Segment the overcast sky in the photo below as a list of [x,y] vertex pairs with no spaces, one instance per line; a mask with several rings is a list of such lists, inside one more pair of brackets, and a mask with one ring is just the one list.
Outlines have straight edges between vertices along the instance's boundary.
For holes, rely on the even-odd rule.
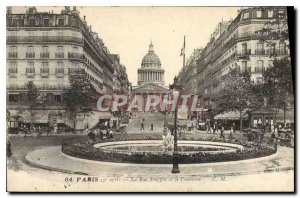
[[[142,59],[147,52],[150,41],[152,40],[155,52],[161,60],[162,66],[165,70],[165,86],[172,82],[175,75],[177,75],[182,65],[182,57],[180,57],[180,51],[182,47],[184,34],[186,37],[186,59],[190,56],[195,48],[204,47],[208,41],[211,34],[219,21],[233,19],[237,16],[238,7],[77,7],[82,18],[85,14],[88,25],[92,25],[92,30],[98,33],[111,53],[119,54],[122,63],[126,66],[130,81],[135,85],[137,84],[137,70],[141,65]],[[54,10],[55,13],[59,13],[63,7],[37,7],[38,11],[49,11]],[[12,12],[19,12],[19,9],[14,8]]]

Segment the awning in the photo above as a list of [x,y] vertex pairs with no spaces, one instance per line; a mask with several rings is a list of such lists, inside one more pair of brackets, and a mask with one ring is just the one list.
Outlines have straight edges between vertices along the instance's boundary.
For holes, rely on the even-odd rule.
[[[240,120],[240,113],[236,111],[231,111],[226,113],[220,114],[214,117],[214,119],[219,120]],[[248,119],[248,114],[244,114],[242,117],[244,120],[247,119]]]
[[109,112],[104,112],[96,111],[92,111],[92,115],[95,116],[97,116],[98,119],[109,119],[114,116]]

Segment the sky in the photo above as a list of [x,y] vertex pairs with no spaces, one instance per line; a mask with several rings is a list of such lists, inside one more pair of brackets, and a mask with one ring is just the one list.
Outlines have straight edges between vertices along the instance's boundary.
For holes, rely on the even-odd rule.
[[[137,85],[137,69],[141,67],[141,61],[148,51],[150,40],[153,44],[155,53],[159,56],[162,66],[165,70],[165,85],[171,84],[175,75],[177,75],[182,67],[183,61],[180,52],[183,45],[183,39],[186,34],[186,59],[190,56],[196,48],[204,48],[219,21],[234,19],[237,15],[239,7],[77,7],[81,17],[86,16],[87,25],[92,25],[92,30],[98,33],[100,37],[108,48],[111,54],[119,54],[121,63],[126,66],[129,80],[133,85]],[[37,7],[38,11],[53,11],[58,14],[64,7]],[[19,12],[27,8],[13,8],[13,13]]]

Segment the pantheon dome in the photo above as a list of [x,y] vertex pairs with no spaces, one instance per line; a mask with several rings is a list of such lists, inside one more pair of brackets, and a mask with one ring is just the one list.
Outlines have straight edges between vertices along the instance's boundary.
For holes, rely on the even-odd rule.
[[141,65],[141,68],[138,69],[138,84],[139,86],[147,83],[154,83],[163,86],[164,84],[164,69],[161,68],[161,62],[159,58],[155,52],[153,46],[152,41],[149,46],[149,49],[147,54],[143,57]]

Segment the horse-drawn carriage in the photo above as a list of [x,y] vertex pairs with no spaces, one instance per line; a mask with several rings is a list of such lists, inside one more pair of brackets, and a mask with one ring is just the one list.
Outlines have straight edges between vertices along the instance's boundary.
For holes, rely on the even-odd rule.
[[287,129],[283,128],[284,129],[278,129],[278,137],[276,137],[279,144],[283,146],[289,146],[294,147],[294,133],[291,129]]

